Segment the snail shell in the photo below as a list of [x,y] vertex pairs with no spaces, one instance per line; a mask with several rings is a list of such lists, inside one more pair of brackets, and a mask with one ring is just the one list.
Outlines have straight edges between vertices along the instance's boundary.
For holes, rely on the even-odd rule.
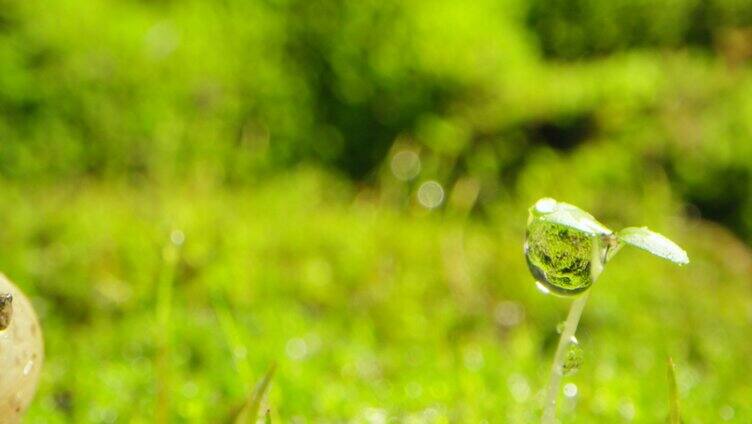
[[5,423],[17,423],[33,398],[39,378],[44,355],[42,334],[38,320],[31,304],[25,295],[13,284],[4,275],[0,274],[0,422]]

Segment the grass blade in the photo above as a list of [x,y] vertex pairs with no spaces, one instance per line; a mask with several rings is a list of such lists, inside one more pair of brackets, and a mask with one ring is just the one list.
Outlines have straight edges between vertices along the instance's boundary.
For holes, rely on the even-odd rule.
[[[257,421],[262,400],[268,388],[275,371],[277,365],[272,365],[261,380],[260,380],[255,389],[238,414],[234,421],[235,424],[256,424]],[[268,411],[267,414],[266,422],[270,422]]]
[[180,244],[168,243],[163,249],[162,253],[163,263],[157,283],[156,302],[156,320],[157,324],[155,365],[156,383],[156,404],[154,422],[158,424],[166,424],[172,421],[172,408],[170,395],[172,388],[172,371],[170,366],[172,353],[171,338],[173,330],[172,325],[172,313],[173,293],[177,267],[180,257]]
[[679,409],[678,392],[675,371],[675,366],[673,360],[669,356],[668,363],[669,394],[669,424],[681,424],[681,421]]

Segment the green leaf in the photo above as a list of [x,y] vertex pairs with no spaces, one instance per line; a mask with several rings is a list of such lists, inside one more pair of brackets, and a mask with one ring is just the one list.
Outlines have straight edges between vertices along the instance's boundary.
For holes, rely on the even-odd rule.
[[681,265],[689,264],[689,259],[687,253],[680,247],[672,241],[660,234],[652,231],[645,227],[628,227],[618,232],[617,236],[620,241],[647,251],[655,255]]
[[672,359],[669,356],[668,363],[669,394],[669,424],[681,424],[681,421],[679,409],[678,394],[675,371],[675,366]]
[[276,366],[272,365],[256,387],[252,394],[248,399],[234,420],[234,424],[256,424],[258,417],[262,399],[269,386],[275,370]]
[[572,228],[592,236],[610,235],[614,232],[596,220],[593,216],[581,209],[573,205],[562,202],[558,202],[551,198],[542,198],[535,203],[530,209],[530,214],[531,218],[553,223]]

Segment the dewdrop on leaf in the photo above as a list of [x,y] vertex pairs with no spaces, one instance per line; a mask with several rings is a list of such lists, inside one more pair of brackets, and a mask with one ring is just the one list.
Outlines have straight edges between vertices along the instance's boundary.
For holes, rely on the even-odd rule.
[[527,263],[531,273],[538,282],[552,292],[561,295],[575,295],[589,288],[593,282],[591,269],[594,256],[598,260],[606,259],[599,254],[594,255],[593,249],[598,246],[592,239],[598,236],[609,236],[612,232],[585,212],[571,205],[547,197],[538,201],[530,210],[524,247]]

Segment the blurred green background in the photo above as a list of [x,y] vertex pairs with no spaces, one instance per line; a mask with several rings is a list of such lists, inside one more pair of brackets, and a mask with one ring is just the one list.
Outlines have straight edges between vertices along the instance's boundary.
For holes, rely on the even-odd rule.
[[27,423],[223,422],[273,362],[278,366],[267,402],[275,422],[527,423],[536,421],[552,355],[569,300],[539,294],[521,256],[528,205],[547,195],[586,208],[608,226],[648,225],[687,248],[692,262],[682,269],[641,252],[624,248],[595,286],[578,334],[586,358],[580,373],[567,378],[559,416],[562,422],[664,422],[668,414],[667,356],[676,362],[684,423],[752,422],[752,288],[750,284],[752,219],[752,3],[739,0],[617,0],[400,1],[288,0],[66,0],[28,1],[0,0],[0,269],[31,295],[45,330],[47,359],[38,395],[27,416]]

